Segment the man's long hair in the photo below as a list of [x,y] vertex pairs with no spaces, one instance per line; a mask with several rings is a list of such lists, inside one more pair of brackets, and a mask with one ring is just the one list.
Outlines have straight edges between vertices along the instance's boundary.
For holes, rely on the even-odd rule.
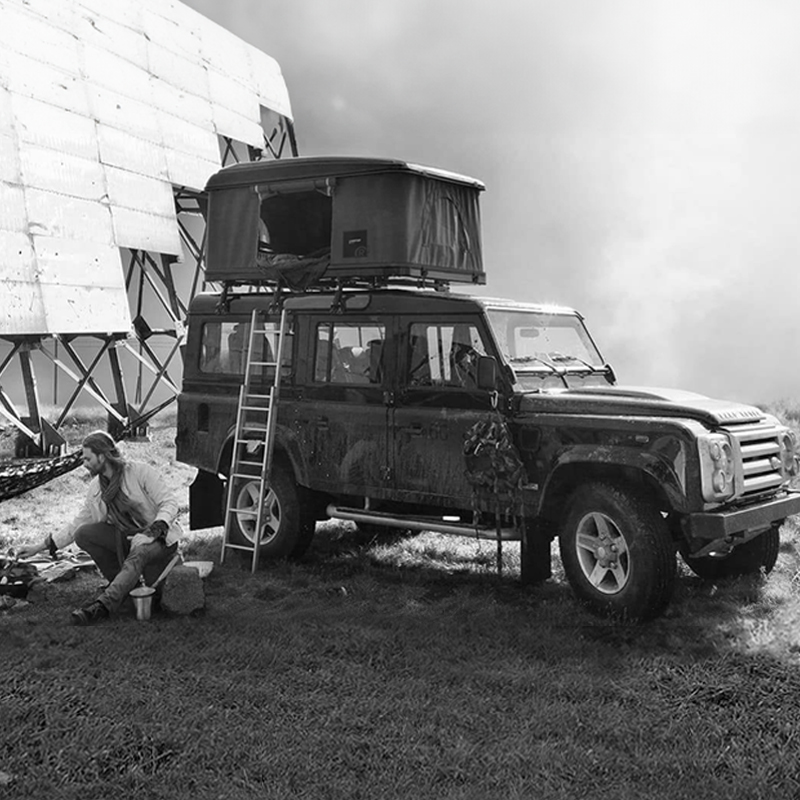
[[111,466],[114,472],[120,472],[126,463],[124,458],[113,438],[107,433],[101,430],[97,430],[87,435],[83,442],[83,447],[89,449],[96,455],[104,455]]

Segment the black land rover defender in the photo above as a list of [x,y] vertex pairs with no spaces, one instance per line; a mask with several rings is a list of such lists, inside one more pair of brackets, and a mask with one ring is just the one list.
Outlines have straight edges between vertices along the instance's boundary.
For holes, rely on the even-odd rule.
[[[237,406],[253,309],[276,322],[284,309],[288,327],[283,352],[274,453],[261,531],[255,531],[256,480],[234,487],[233,537],[245,544],[259,536],[264,557],[299,557],[309,545],[316,521],[330,517],[377,525],[520,541],[523,582],[549,577],[551,541],[558,536],[564,570],[577,596],[592,610],[637,620],[660,614],[672,596],[678,551],[696,574],[711,578],[772,569],[778,555],[780,524],[800,509],[800,496],[787,488],[798,469],[794,433],[758,409],[689,393],[620,386],[575,310],[472,296],[449,291],[450,283],[483,283],[477,197],[483,185],[465,177],[395,161],[345,158],[305,158],[224,168],[209,181],[207,278],[224,284],[220,293],[198,295],[190,307],[183,390],[179,399],[177,458],[200,469],[191,491],[190,527],[221,525]],[[260,378],[266,388],[275,378],[267,367]]]

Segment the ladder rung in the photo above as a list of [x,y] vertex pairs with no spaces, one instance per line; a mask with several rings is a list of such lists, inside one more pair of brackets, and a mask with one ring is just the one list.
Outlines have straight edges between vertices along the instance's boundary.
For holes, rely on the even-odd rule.
[[273,361],[249,361],[250,366],[256,366],[277,367],[278,363]]
[[251,552],[255,549],[253,545],[248,546],[246,545],[242,545],[226,542],[222,545],[227,548],[242,550]]
[[[229,477],[237,478],[260,479],[263,474],[251,474],[234,472],[229,475]],[[260,463],[258,466],[262,466]]]
[[263,461],[250,461],[241,459],[237,461],[237,466],[246,466],[263,467]]
[[241,509],[231,508],[227,510],[229,514],[235,514],[238,516],[242,516],[256,518],[258,512]]
[[249,393],[245,393],[245,400],[254,400],[261,399],[269,401],[273,398],[271,393],[264,394],[256,393],[251,393],[247,392]]
[[251,431],[261,433],[266,433],[266,428],[260,427],[241,426],[240,432],[243,433],[246,431]]
[[271,409],[267,406],[240,406],[241,410],[246,411],[254,411],[267,412]]

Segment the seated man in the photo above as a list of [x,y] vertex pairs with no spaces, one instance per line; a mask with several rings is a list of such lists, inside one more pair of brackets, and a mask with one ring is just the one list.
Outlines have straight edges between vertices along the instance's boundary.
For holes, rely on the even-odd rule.
[[73,624],[87,625],[104,619],[117,610],[131,589],[135,588],[144,572],[161,572],[176,551],[180,529],[175,520],[178,514],[178,503],[155,470],[149,464],[124,460],[112,436],[102,431],[97,431],[88,435],[83,443],[83,464],[93,477],[84,505],[78,515],[55,536],[48,535],[40,545],[20,549],[20,556],[24,558],[44,550],[64,547],[73,541],[91,555],[98,567],[109,582],[97,600],[72,612]]
[[454,342],[451,351],[451,366],[453,381],[456,385],[462,386],[469,389],[474,389],[477,385],[477,366],[479,355],[478,351],[469,344]]

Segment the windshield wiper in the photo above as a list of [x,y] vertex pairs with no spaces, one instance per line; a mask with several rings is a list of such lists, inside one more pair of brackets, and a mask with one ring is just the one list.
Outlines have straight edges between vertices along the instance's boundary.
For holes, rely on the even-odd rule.
[[541,364],[548,368],[550,371],[559,376],[565,387],[569,389],[569,384],[566,377],[566,370],[558,367],[554,364],[537,356],[527,355],[526,356],[512,357],[507,357],[509,363],[527,363],[536,362]]
[[571,361],[576,361],[587,367],[591,372],[599,371],[599,368],[579,357],[572,355],[563,354],[559,352],[555,352],[548,354],[552,361],[561,363]]

